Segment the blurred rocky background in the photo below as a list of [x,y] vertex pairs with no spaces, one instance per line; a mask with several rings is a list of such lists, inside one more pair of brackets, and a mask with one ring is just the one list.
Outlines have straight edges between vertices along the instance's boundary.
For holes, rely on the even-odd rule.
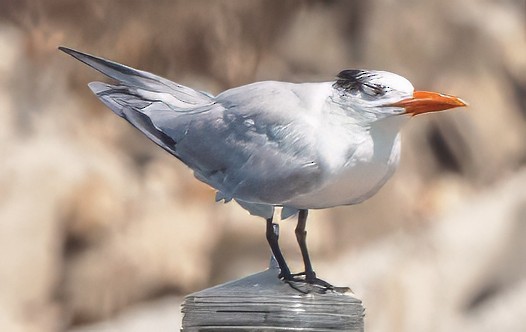
[[[526,3],[520,0],[398,1],[261,1],[19,0],[0,0],[0,331],[177,331],[180,325],[179,304],[187,293],[266,269],[269,255],[264,236],[264,223],[233,204],[215,204],[213,190],[195,180],[188,169],[106,109],[85,86],[91,80],[105,80],[101,75],[56,50],[60,44],[153,72],[187,85],[216,93],[231,87],[259,80],[322,81],[331,80],[343,68],[383,69],[404,75],[418,88],[458,95],[470,103],[470,108],[417,117],[404,129],[402,162],[399,171],[377,196],[360,205],[311,212],[308,238],[317,273],[336,284],[350,286],[366,305],[366,331],[526,331],[526,76]],[[295,221],[282,221],[282,246],[296,270],[302,268],[293,233]]]

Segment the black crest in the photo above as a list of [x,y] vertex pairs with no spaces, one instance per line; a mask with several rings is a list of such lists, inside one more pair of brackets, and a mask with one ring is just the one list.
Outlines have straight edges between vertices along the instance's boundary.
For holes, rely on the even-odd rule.
[[359,91],[365,92],[370,95],[383,95],[385,92],[385,87],[376,84],[370,83],[370,79],[376,75],[374,73],[364,70],[351,69],[349,70],[343,70],[337,75],[337,79],[333,86],[336,88],[342,89],[348,92]]

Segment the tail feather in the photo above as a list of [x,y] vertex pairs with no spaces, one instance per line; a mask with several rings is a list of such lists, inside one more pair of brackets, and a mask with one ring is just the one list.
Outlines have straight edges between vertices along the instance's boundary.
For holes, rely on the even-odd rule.
[[61,46],[59,49],[82,62],[104,74],[109,77],[119,81],[125,85],[159,93],[167,93],[184,103],[198,105],[210,102],[211,96],[205,93],[176,83],[153,74],[126,66],[118,63]]
[[176,141],[171,137],[156,127],[149,116],[141,111],[156,102],[141,99],[141,96],[134,96],[127,88],[115,86],[99,82],[91,82],[89,85],[90,88],[104,104],[118,115],[126,120],[145,135],[151,140],[173,155],[179,158],[176,153]]
[[[207,94],[179,84],[150,73],[132,68],[121,64],[64,47],[59,47],[59,49],[109,77],[119,81],[119,85],[113,85],[100,82],[89,82],[89,87],[101,101],[115,113],[126,120],[153,141],[171,154],[179,158],[176,149],[176,143],[184,133],[184,127],[186,123],[183,119],[179,120],[181,114],[189,114],[214,103],[213,97]],[[179,124],[167,131],[161,124],[173,121]]]

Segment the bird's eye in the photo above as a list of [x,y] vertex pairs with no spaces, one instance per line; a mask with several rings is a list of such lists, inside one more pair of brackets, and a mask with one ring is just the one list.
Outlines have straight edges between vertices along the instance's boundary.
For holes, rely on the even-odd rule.
[[360,90],[364,93],[370,96],[374,96],[372,97],[379,96],[385,94],[385,90],[383,87],[376,85],[368,83],[362,83],[360,86]]

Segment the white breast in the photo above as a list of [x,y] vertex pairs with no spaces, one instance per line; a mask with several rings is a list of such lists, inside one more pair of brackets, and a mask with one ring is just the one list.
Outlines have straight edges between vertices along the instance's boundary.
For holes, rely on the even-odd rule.
[[400,155],[400,137],[399,130],[403,123],[407,120],[407,116],[395,116],[376,122],[370,129],[361,135],[360,141],[351,155],[347,155],[346,159],[341,158],[346,155],[342,152],[341,144],[331,149],[327,149],[329,163],[326,166],[324,179],[319,187],[315,190],[292,199],[284,205],[297,208],[326,208],[341,205],[346,205],[360,203],[375,194],[393,174],[399,163]]

